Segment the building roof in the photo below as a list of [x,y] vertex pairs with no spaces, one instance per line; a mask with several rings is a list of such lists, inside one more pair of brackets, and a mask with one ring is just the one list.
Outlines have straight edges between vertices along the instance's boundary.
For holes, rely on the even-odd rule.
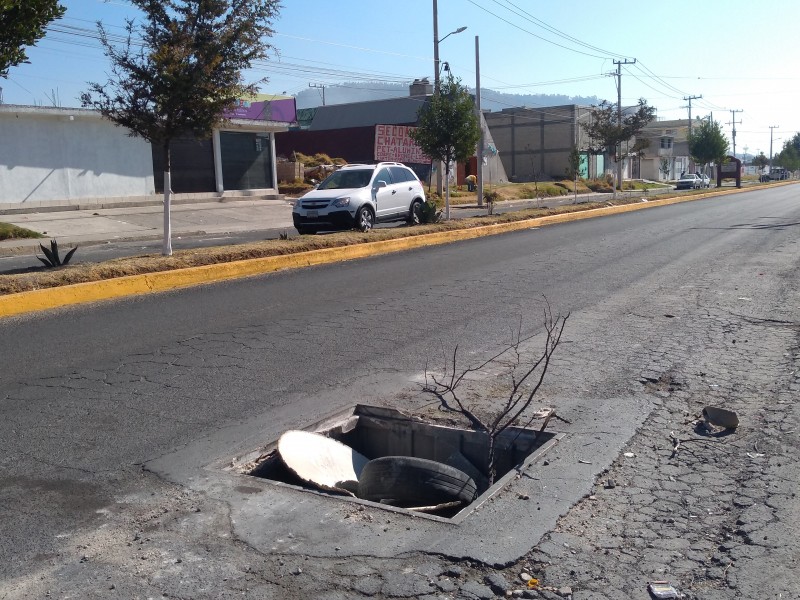
[[404,97],[381,100],[322,106],[317,107],[313,120],[309,129],[315,131],[370,126],[378,124],[415,124],[417,120],[417,113],[426,100],[427,96],[416,96],[414,97]]

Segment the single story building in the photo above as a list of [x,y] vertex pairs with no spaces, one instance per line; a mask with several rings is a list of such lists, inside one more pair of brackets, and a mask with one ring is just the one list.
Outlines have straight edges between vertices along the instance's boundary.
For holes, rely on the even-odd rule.
[[[294,153],[299,152],[305,155],[326,154],[332,158],[341,158],[350,163],[373,163],[383,160],[395,160],[408,164],[422,180],[431,182],[432,164],[417,152],[393,155],[386,147],[388,143],[408,144],[407,130],[417,125],[419,109],[433,96],[433,86],[425,79],[413,81],[409,88],[409,96],[379,100],[320,106],[304,114],[303,127],[276,134],[276,151],[279,159],[293,160]],[[482,118],[486,146],[489,151],[485,153],[484,183],[502,183],[508,179],[496,149],[490,130]],[[477,160],[474,156],[466,165],[458,165],[456,183],[462,184],[465,176],[477,172]],[[385,144],[387,131],[400,132]]]
[[484,117],[495,143],[509,180],[515,182],[526,182],[566,178],[569,167],[569,155],[576,146],[581,154],[579,176],[585,178],[601,177],[610,166],[604,154],[591,152],[585,149],[590,146],[589,139],[582,126],[591,116],[592,107],[574,105],[536,108],[518,107],[504,109],[496,112],[485,113]]
[[[10,105],[0,106],[0,210],[24,209],[83,204],[104,206],[133,201],[159,201],[158,195],[163,193],[163,151],[140,138],[129,136],[127,130],[102,117],[98,111],[84,109]],[[213,198],[231,194],[277,197],[277,183],[274,136],[276,132],[287,130],[294,120],[294,98],[272,98],[242,102],[228,117],[228,121],[207,140],[188,138],[176,139],[171,146],[172,172],[172,188],[178,201],[196,196]]]

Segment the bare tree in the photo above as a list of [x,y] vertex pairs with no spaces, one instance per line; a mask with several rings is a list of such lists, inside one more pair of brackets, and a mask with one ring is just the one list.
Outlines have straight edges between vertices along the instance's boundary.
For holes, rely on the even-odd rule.
[[81,95],[82,106],[95,109],[117,125],[127,128],[130,135],[143,138],[162,151],[164,169],[164,224],[162,254],[171,256],[171,146],[174,140],[185,134],[207,139],[225,120],[225,113],[234,107],[238,100],[254,96],[264,79],[246,85],[242,72],[252,67],[253,61],[266,58],[272,47],[266,40],[273,34],[272,25],[280,6],[278,0],[128,0],[141,13],[140,20],[128,20],[123,43],[117,44],[118,36],[109,35],[102,23],[98,22],[101,43],[111,64],[111,71],[107,84],[89,83],[89,90]]
[[[494,481],[496,473],[495,462],[496,440],[504,431],[524,417],[527,410],[533,402],[544,380],[552,358],[560,342],[569,314],[553,316],[549,303],[545,300],[543,319],[545,337],[541,353],[533,360],[527,360],[522,345],[535,336],[522,338],[520,324],[511,343],[495,355],[476,366],[460,369],[458,363],[458,345],[454,348],[450,364],[445,366],[443,374],[438,376],[429,372],[426,366],[424,392],[432,395],[439,400],[441,409],[462,414],[476,430],[484,432],[489,436],[488,459],[488,476],[490,486]],[[510,368],[510,389],[501,406],[483,419],[468,405],[464,388],[470,374],[478,372],[494,364],[507,364]],[[523,426],[528,427],[535,416],[528,416]],[[553,414],[551,411],[542,429]]]

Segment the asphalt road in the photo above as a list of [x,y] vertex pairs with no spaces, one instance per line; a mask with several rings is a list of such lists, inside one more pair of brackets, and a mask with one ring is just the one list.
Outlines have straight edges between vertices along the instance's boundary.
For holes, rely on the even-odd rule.
[[[378,561],[410,556],[416,567],[442,557],[468,557],[499,566],[521,559],[592,486],[662,403],[642,384],[669,376],[688,388],[723,358],[713,324],[730,312],[795,324],[800,307],[796,286],[800,207],[792,186],[549,227],[381,257],[0,321],[2,396],[0,400],[0,597],[82,596],[104,598],[113,585],[122,598],[164,595],[211,598],[240,592],[247,581],[253,597],[325,597],[325,581],[343,597],[361,597],[352,591],[356,575],[338,572],[335,557],[359,556],[358,563],[373,564],[387,586],[399,564]],[[517,503],[498,513],[490,509],[457,531],[437,524],[407,525],[404,517],[393,516],[385,527],[380,514],[343,534],[344,509],[281,490],[266,490],[254,501],[250,485],[234,494],[207,466],[356,402],[385,403],[410,410],[425,410],[418,384],[426,367],[435,369],[457,344],[464,361],[478,361],[506,345],[519,328],[524,335],[541,334],[544,297],[555,312],[570,315],[568,329],[541,399],[572,422],[561,426],[570,436],[550,462],[562,469],[550,479],[517,482],[527,493],[547,496],[533,525]],[[747,371],[747,351],[779,360],[797,344],[796,335],[787,339],[741,340],[737,349],[744,389],[769,384]],[[313,557],[312,579],[302,580],[292,559]],[[736,381],[710,383],[733,390]],[[491,377],[479,384],[491,391]],[[709,394],[705,380],[697,392]],[[253,564],[262,575],[252,580]]]

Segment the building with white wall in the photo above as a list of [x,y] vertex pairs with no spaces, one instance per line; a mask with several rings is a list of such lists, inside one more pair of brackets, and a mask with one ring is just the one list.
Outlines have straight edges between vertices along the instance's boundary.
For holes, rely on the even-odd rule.
[[641,178],[654,181],[673,181],[679,179],[682,173],[694,171],[694,163],[690,160],[688,146],[689,121],[685,119],[654,121],[648,124],[636,138],[649,141],[639,158],[639,169]]
[[[94,110],[30,106],[0,105],[0,210],[34,209],[52,206],[87,205],[107,206],[134,201],[158,202],[163,191],[163,150],[138,137],[131,137],[125,128],[119,127]],[[227,195],[278,197],[274,133],[286,130],[295,119],[294,99],[272,97],[272,100],[243,101],[228,115],[229,119],[207,140],[184,138],[174,140],[171,146],[172,186],[176,201],[193,198],[217,198]]]
[[71,204],[87,198],[140,197],[154,194],[153,169],[150,144],[140,138],[130,138],[125,130],[104,119],[96,111],[82,109],[49,108],[30,106],[0,105],[0,205],[15,204],[30,207],[44,206],[51,203]]

